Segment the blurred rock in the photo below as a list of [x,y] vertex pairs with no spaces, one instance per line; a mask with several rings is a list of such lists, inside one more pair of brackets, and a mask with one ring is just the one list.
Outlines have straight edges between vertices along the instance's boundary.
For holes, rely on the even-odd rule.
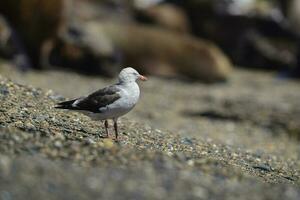
[[270,14],[270,10],[274,9],[275,0],[223,0],[219,1],[215,1],[215,4],[222,10],[231,14],[231,15],[258,16],[262,17],[271,15]]
[[[92,30],[97,32],[91,33],[90,34],[100,35],[104,34],[116,49],[123,53],[124,60],[127,65],[133,66],[143,73],[167,76],[171,74],[190,78],[198,80],[209,81],[216,81],[226,79],[230,72],[231,68],[231,64],[228,58],[224,55],[220,49],[210,42],[194,38],[190,36],[179,34],[159,28],[139,25],[126,25],[114,23],[95,23],[91,22],[86,26],[85,30]],[[94,28],[98,26],[98,30]]]
[[175,31],[181,33],[186,33],[190,31],[190,27],[188,18],[187,17],[182,8],[172,4],[165,3],[163,4],[159,4],[153,5],[144,9],[138,10],[137,14],[137,18],[144,22],[153,24],[158,25],[164,28]]
[[31,65],[30,60],[27,54],[21,41],[20,41],[18,37],[19,37],[15,30],[11,27],[8,21],[0,14],[0,56],[4,58],[13,60],[16,65],[19,69],[24,70],[28,69]]
[[133,4],[135,8],[140,9],[145,9],[152,6],[156,5],[164,1],[165,0],[133,0]]
[[299,78],[300,76],[300,27],[299,29],[300,21],[300,2],[297,0],[291,0],[287,1],[283,0],[278,0],[281,10],[284,15],[286,19],[286,28],[294,34],[295,34],[297,49],[296,55],[297,59],[297,61],[294,68],[289,70],[282,73],[283,76],[294,77],[295,79],[295,77]]
[[[231,68],[230,60],[214,45],[209,42],[187,36],[183,36],[160,28],[143,26],[135,23],[130,19],[131,13],[131,6],[128,2],[110,1],[58,0],[48,2],[37,0],[19,1],[0,2],[0,10],[16,30],[34,67],[66,66],[95,74],[114,76],[120,70],[119,66],[129,65],[137,68],[141,71],[150,74],[173,76],[182,76],[198,80],[211,81],[225,80],[229,73]],[[167,27],[180,31],[186,31],[187,27],[185,17],[177,8],[167,5],[154,10],[156,17],[161,19],[160,23]],[[178,21],[173,22],[169,21],[173,16],[177,16]],[[171,14],[165,15],[164,10]],[[17,60],[22,61],[18,56]],[[165,17],[160,18],[161,14]]]
[[[91,19],[97,20],[110,17],[120,16],[116,10],[118,5],[111,5],[112,1],[102,1],[100,4],[95,1],[73,0],[57,0],[49,2],[41,0],[15,0],[11,1],[0,1],[0,12],[8,21],[10,26],[15,28],[15,34],[13,38],[18,42],[13,42],[14,48],[20,51],[20,46],[24,47],[21,51],[25,51],[25,54],[29,56],[31,67],[42,68],[51,66],[52,64],[49,57],[56,41],[60,39],[67,45],[63,47],[63,53],[57,51],[58,55],[65,53],[69,55],[72,61],[72,56],[76,58],[71,64],[76,63],[81,55],[81,67],[83,67],[82,64],[93,64],[97,66],[97,62],[90,62],[88,63],[85,61],[90,60],[91,55],[79,46],[75,47],[71,38],[78,39],[78,33],[73,29],[74,25],[78,24]],[[61,57],[55,57],[53,64],[57,64]],[[62,37],[61,33],[67,32],[69,37]],[[118,19],[125,19],[125,14],[121,13],[122,17]]]
[[291,1],[287,1],[288,7],[287,14],[287,18],[290,24],[290,28],[294,31],[299,35],[300,35],[300,1],[296,0],[289,0]]
[[[15,35],[18,39],[20,45],[24,45],[25,50],[31,60],[33,67],[39,67],[40,57],[40,51],[42,47],[44,41],[51,37],[55,37],[59,25],[62,21],[62,17],[63,7],[62,5],[63,1],[61,0],[46,1],[40,0],[13,0],[9,1],[0,1],[0,11],[8,20],[11,25],[15,30],[17,34]],[[15,48],[19,48],[19,45],[15,44]]]
[[9,41],[11,37],[11,31],[9,27],[7,22],[4,17],[0,15],[0,55],[6,57],[10,57],[10,56],[12,53],[12,48],[9,44]]
[[268,1],[264,0],[230,1],[226,0],[214,1],[202,0],[204,1],[189,1],[167,0],[183,8],[191,21],[193,33],[200,37],[208,39],[213,41],[221,47],[224,51],[232,60],[235,65],[261,68],[286,70],[291,68],[295,65],[297,44],[295,34],[287,28],[286,22],[276,0]]

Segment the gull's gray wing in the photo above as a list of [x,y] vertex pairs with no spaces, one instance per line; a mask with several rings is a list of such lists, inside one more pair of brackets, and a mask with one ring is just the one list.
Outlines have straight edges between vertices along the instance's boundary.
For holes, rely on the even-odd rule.
[[56,108],[66,109],[75,110],[83,110],[92,112],[97,113],[101,112],[99,109],[113,103],[121,97],[119,93],[120,89],[116,85],[112,85],[99,90],[85,97],[80,98],[58,103]]

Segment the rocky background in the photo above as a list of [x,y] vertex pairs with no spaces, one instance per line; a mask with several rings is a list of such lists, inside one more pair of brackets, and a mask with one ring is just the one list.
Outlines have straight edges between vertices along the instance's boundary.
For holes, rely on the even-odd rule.
[[[39,0],[0,1],[0,192],[0,200],[24,199],[300,199],[300,105],[299,80],[290,78],[299,78],[297,14],[298,1],[225,1],[183,1],[169,0],[165,1],[69,0],[44,1]],[[104,131],[102,122],[96,122],[78,113],[53,109],[56,102],[84,95],[115,82],[115,76],[123,66],[131,66],[150,76],[148,81],[141,84],[141,98],[134,110],[120,120],[120,142],[103,137]]]

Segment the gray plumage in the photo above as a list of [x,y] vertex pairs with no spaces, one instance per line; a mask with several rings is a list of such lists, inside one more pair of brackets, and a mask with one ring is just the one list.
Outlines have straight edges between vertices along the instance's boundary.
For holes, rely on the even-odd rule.
[[65,109],[74,110],[80,110],[87,111],[95,113],[100,113],[102,108],[110,104],[111,104],[117,100],[121,97],[119,93],[117,92],[121,91],[115,85],[111,86],[109,86],[99,90],[91,94],[86,97],[83,97],[63,102],[58,103],[56,107],[55,108]]

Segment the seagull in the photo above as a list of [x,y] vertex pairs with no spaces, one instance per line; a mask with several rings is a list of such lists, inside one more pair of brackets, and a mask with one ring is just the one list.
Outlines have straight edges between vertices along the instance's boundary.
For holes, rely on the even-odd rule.
[[119,117],[124,115],[130,111],[135,106],[139,99],[140,94],[140,90],[136,80],[146,81],[148,79],[146,77],[141,75],[134,69],[130,67],[122,69],[119,74],[118,79],[118,83],[106,87],[98,90],[92,93],[87,96],[82,97],[71,100],[58,103],[55,108],[62,109],[66,109],[75,111],[80,112],[88,116],[93,120],[100,120],[104,122],[106,137],[109,137],[108,124],[108,119],[112,119],[114,123],[115,139],[118,140],[118,126],[117,122]]

